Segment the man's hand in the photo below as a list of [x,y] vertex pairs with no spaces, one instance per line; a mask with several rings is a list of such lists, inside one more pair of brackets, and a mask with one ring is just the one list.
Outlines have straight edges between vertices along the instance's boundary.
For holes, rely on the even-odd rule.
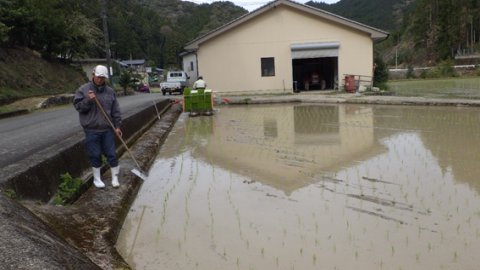
[[116,128],[115,131],[118,137],[122,137],[123,134],[120,128]]
[[88,92],[88,96],[90,100],[94,100],[96,97],[96,96],[93,90],[89,90]]

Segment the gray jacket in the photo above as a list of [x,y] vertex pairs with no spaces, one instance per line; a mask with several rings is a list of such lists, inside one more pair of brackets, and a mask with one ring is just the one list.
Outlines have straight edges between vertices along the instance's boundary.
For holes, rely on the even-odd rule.
[[79,87],[74,96],[74,107],[79,113],[80,124],[85,130],[94,131],[105,131],[111,129],[111,126],[105,118],[102,112],[98,109],[95,101],[88,98],[88,94],[89,90],[93,90],[98,100],[109,117],[115,128],[119,128],[121,124],[121,114],[115,91],[110,87],[106,85],[98,87],[91,81]]

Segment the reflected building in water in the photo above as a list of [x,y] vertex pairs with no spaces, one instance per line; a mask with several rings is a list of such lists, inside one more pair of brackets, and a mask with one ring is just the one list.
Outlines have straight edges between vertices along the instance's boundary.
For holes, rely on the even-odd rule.
[[[374,139],[373,112],[372,107],[356,105],[300,105],[296,106],[268,105],[255,108],[255,113],[248,112],[253,108],[240,107],[223,110],[213,118],[200,118],[190,119],[188,125],[198,126],[201,122],[202,130],[212,131],[209,136],[202,136],[211,132],[205,132],[198,138],[204,143],[199,143],[194,153],[217,165],[283,191],[288,194],[297,189],[318,181],[324,175],[332,176],[340,169],[385,152],[385,148]],[[209,125],[204,121],[213,121]]]

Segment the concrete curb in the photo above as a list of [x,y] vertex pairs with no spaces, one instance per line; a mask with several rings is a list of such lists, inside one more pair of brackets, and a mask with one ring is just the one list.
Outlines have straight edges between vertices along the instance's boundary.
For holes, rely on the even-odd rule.
[[0,251],[0,268],[6,270],[28,269],[35,270],[46,269],[53,270],[76,269],[90,269],[92,270],[101,269],[78,249],[72,246],[57,234],[45,223],[17,202],[7,198],[1,194],[0,197],[0,236],[1,240]]
[[0,119],[16,116],[25,114],[29,113],[29,110],[25,109],[21,109],[23,110],[18,110],[2,113],[0,113]]
[[228,99],[228,104],[233,105],[258,104],[292,103],[325,103],[329,104],[333,103],[342,104],[367,104],[390,105],[415,105],[438,106],[480,106],[480,100],[460,99],[442,99],[434,98],[412,97],[386,96],[377,96],[357,94],[341,94],[343,93],[335,94],[302,93],[298,94],[287,95],[244,96],[227,96],[221,97]]

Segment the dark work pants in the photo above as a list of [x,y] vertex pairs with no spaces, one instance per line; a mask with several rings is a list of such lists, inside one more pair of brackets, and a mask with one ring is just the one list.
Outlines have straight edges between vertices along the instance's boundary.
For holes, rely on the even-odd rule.
[[86,150],[92,167],[98,168],[102,166],[101,154],[105,155],[110,166],[111,167],[118,167],[118,160],[116,155],[115,136],[114,131],[110,130],[101,132],[89,131],[85,130],[86,140]]

